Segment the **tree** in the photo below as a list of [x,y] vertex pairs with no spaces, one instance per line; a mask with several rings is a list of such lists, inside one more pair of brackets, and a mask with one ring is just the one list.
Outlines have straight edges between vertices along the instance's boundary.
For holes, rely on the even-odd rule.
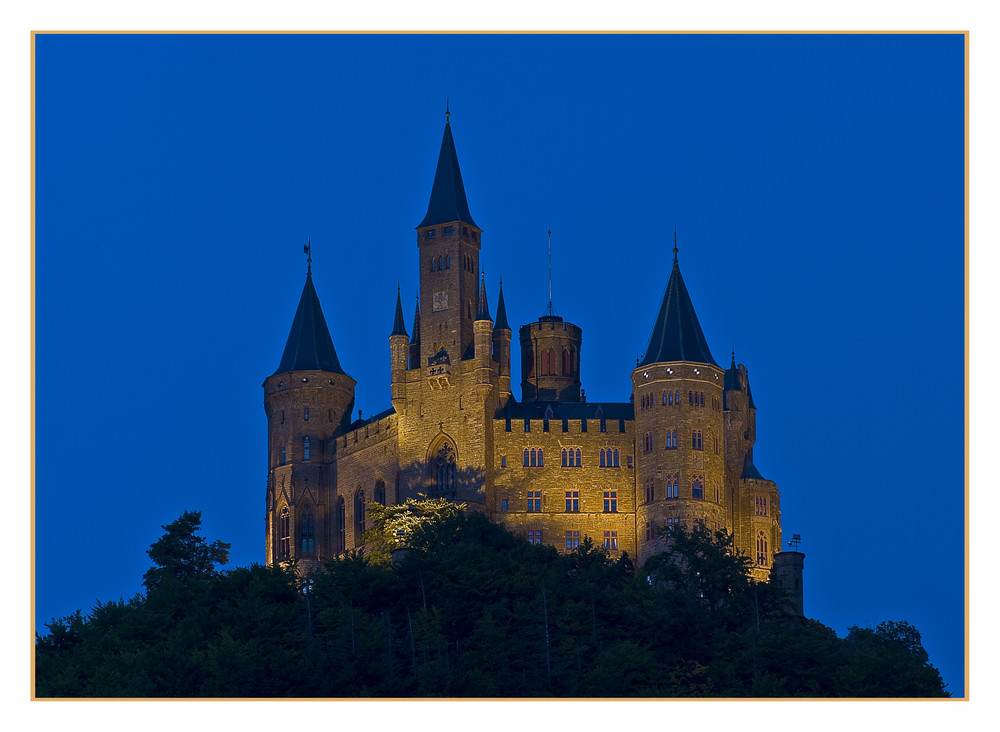
[[161,538],[152,544],[146,553],[156,564],[143,575],[143,585],[149,590],[159,587],[165,579],[208,579],[218,575],[215,564],[228,564],[230,544],[218,540],[210,544],[197,533],[201,526],[201,512],[184,511],[180,517],[171,524],[161,526],[166,532]]
[[378,503],[367,503],[369,526],[363,536],[366,556],[375,564],[390,564],[392,550],[410,547],[414,535],[423,527],[434,522],[439,522],[449,517],[458,515],[466,510],[466,503],[457,504],[444,498],[429,499],[423,494],[419,494],[419,500],[410,498],[402,504],[384,506]]

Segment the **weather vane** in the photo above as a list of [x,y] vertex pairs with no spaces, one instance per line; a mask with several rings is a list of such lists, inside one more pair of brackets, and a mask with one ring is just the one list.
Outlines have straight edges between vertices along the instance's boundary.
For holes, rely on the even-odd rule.
[[801,542],[801,538],[800,534],[792,534],[792,539],[788,543],[788,547],[793,547],[794,551],[798,551]]
[[311,274],[311,261],[312,263],[311,254],[311,235],[308,240],[306,245],[304,245],[304,253],[307,254],[307,274]]

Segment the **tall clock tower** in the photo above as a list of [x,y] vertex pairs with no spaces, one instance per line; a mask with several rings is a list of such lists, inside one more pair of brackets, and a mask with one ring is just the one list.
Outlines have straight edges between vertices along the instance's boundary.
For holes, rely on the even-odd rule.
[[450,114],[446,114],[446,123],[427,213],[417,228],[417,242],[420,255],[420,295],[423,305],[420,316],[420,367],[426,367],[431,359],[456,361],[471,358],[474,348],[473,325],[477,315],[479,258],[481,231],[470,214],[449,120]]

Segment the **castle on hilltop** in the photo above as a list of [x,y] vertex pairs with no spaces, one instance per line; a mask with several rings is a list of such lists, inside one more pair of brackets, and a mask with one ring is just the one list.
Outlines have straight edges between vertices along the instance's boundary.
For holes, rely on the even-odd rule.
[[[501,282],[492,311],[479,265],[482,232],[470,213],[450,124],[446,122],[427,212],[416,228],[420,273],[419,298],[409,334],[399,293],[389,339],[391,407],[370,417],[353,419],[355,380],[344,371],[336,352],[309,271],[278,369],[263,382],[268,430],[268,474],[266,504],[266,562],[321,561],[360,545],[368,502],[397,503],[420,494],[459,500],[533,542],[572,551],[588,536],[615,556],[625,551],[639,562],[662,547],[658,528],[677,524],[696,530],[726,529],[733,534],[736,546],[752,560],[759,580],[770,576],[782,544],[778,487],[760,473],[753,461],[756,408],[744,364],[721,367],[711,353],[680,271],[675,241],[673,266],[645,354],[631,375],[632,394],[628,402],[587,402],[580,384],[582,329],[554,313],[551,304],[537,320],[519,327],[517,354],[521,361],[521,399],[516,399],[511,381],[512,337]],[[776,575],[796,592],[801,612],[801,553],[780,553]]]

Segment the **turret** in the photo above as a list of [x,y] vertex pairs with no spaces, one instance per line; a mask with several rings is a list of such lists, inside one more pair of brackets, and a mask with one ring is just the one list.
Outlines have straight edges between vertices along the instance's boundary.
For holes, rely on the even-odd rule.
[[406,373],[410,347],[408,334],[406,333],[399,289],[397,287],[397,300],[393,328],[389,336],[390,352],[391,396],[392,404],[397,413],[401,411],[405,402],[406,388]]
[[326,497],[321,490],[333,435],[346,424],[353,409],[355,382],[341,367],[312,281],[310,256],[306,280],[278,368],[263,384],[268,425],[268,470],[266,556],[268,564],[296,558],[319,561],[330,553],[321,543]]
[[410,340],[409,353],[409,369],[421,368],[420,359],[420,310],[419,295],[417,295],[413,323],[413,334]]
[[496,320],[493,327],[493,359],[498,365],[498,389],[501,406],[505,406],[511,395],[511,343],[512,333],[507,318],[501,278],[499,289]]
[[474,351],[477,392],[483,400],[492,389],[493,364],[492,349],[493,323],[489,310],[484,275],[482,275],[478,299],[476,319],[473,324],[474,336]]

